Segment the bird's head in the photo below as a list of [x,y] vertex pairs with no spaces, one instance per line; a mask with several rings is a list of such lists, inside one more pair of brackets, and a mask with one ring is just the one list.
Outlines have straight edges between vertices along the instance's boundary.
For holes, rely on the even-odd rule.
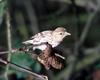
[[60,42],[61,41],[67,36],[71,35],[71,34],[67,32],[65,28],[61,27],[56,28],[53,32],[53,36],[56,41]]

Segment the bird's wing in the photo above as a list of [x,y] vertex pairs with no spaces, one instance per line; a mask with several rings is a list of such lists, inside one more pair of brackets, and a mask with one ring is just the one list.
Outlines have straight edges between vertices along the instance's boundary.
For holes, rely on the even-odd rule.
[[44,31],[42,32],[41,32],[31,37],[31,39],[24,42],[22,43],[27,44],[31,44],[35,45],[48,42],[49,39],[51,35],[52,31]]
[[46,37],[47,35],[51,35],[49,33],[53,32],[51,31],[45,31],[41,32],[31,37],[31,39],[37,38],[40,37]]

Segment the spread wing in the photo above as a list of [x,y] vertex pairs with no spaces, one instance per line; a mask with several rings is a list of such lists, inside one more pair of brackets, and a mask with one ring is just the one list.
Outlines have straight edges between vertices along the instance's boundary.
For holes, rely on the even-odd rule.
[[47,41],[51,40],[51,35],[52,31],[44,31],[42,32],[41,32],[31,37],[31,39],[24,42],[22,43],[27,45],[28,44],[38,45],[39,44],[49,42]]

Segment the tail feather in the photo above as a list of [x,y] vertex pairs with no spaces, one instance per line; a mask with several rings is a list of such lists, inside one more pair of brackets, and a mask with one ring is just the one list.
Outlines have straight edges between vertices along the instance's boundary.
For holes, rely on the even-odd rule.
[[21,43],[28,45],[26,44],[33,44],[33,40],[28,40]]

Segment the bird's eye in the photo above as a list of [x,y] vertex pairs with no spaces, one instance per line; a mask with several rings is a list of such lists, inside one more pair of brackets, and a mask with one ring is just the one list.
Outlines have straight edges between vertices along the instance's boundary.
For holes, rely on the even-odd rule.
[[61,36],[63,33],[60,33]]

